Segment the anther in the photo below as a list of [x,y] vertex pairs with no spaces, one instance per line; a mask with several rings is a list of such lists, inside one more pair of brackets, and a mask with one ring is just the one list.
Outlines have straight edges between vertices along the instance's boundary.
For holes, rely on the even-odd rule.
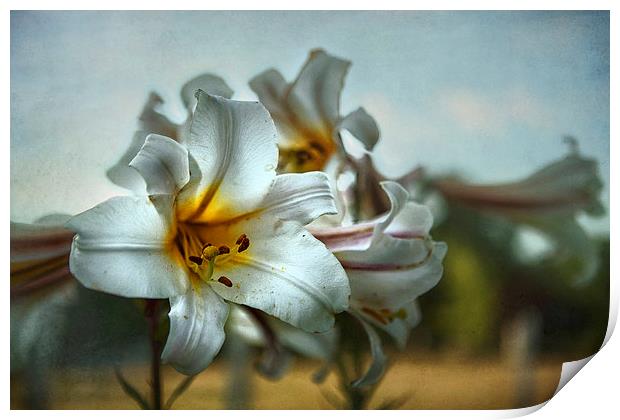
[[212,246],[212,244],[210,243],[208,243],[203,246],[201,251],[204,252],[207,248]]
[[303,150],[301,151],[296,152],[297,163],[300,164],[302,164],[311,159],[312,156],[306,151]]
[[219,255],[220,254],[228,254],[230,251],[229,247],[224,245],[223,245],[218,248]]
[[220,276],[222,277],[219,277],[218,282],[228,287],[232,287],[233,284],[231,280],[228,278],[224,276]]
[[362,307],[361,310],[365,313],[373,318],[382,324],[385,325],[389,324],[389,322],[391,322],[378,312],[373,309],[365,307]]
[[242,252],[249,248],[250,242],[248,237],[247,239],[247,236],[243,238],[243,239],[239,245],[237,251],[238,252]]
[[190,256],[188,257],[190,261],[198,265],[201,265],[203,261],[203,259],[201,257],[197,256]]
[[244,240],[245,238],[246,240],[247,236],[246,234],[242,234],[236,241],[235,243],[236,245],[240,245]]

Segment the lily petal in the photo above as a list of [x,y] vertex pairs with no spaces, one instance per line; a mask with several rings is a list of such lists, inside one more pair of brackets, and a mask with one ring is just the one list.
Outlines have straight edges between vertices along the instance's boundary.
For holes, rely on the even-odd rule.
[[[278,153],[277,146],[277,132],[267,110],[259,103],[234,101],[209,95],[199,90],[197,106],[191,121],[189,138],[186,145],[190,153],[190,180],[177,197],[181,220],[193,222],[213,222],[237,216],[255,210],[267,194],[274,179]],[[229,197],[243,197],[243,200],[232,201]]]
[[280,132],[285,137],[290,137],[294,132],[294,127],[290,126],[291,121],[289,120],[287,107],[284,99],[289,87],[282,75],[276,69],[269,69],[252,78],[249,83],[250,87],[257,95],[261,103],[268,109]]
[[201,90],[212,95],[220,96],[229,99],[231,98],[234,92],[221,77],[209,73],[205,73],[194,78],[184,84],[181,90],[181,97],[186,108],[191,112],[196,104],[196,91]]
[[598,246],[588,235],[573,216],[567,215],[553,217],[551,216],[532,218],[526,222],[550,240],[554,247],[553,251],[549,257],[549,262],[559,267],[573,267],[570,277],[576,286],[583,286],[593,279],[598,271],[601,261],[598,255]]
[[189,166],[188,153],[186,148],[170,138],[155,134],[151,134],[146,139],[140,150],[129,165],[138,171],[143,177],[146,183],[148,195],[167,194],[176,194],[189,180]]
[[363,144],[366,150],[372,150],[378,141],[380,136],[379,129],[375,121],[365,110],[366,109],[360,107],[343,118],[337,125],[337,130],[347,130],[358,140]]
[[150,134],[151,133],[158,134],[176,139],[177,135],[177,131],[179,126],[170,120],[159,111],[160,106],[164,103],[163,99],[155,92],[150,92],[149,96],[139,117],[140,124],[143,130]]
[[399,314],[399,317],[395,317],[387,324],[377,321],[377,319],[367,314],[362,311],[358,311],[360,316],[376,327],[384,331],[392,337],[399,349],[399,350],[404,351],[412,328],[416,327],[420,323],[422,316],[417,301],[413,301],[406,304],[402,307],[391,308],[390,311],[393,313]]
[[189,283],[188,275],[174,246],[170,243],[171,233],[174,228],[172,220],[173,196],[152,196],[150,197],[117,197],[106,201],[70,219],[66,226],[77,233],[73,241],[70,259],[70,270],[83,285],[89,288],[127,297],[158,298],[166,298],[186,292]]
[[446,244],[432,241],[428,235],[429,230],[432,225],[432,216],[427,207],[408,201],[409,195],[405,189],[395,182],[385,181],[381,185],[392,203],[390,212],[370,222],[345,228],[317,231],[313,230],[336,254],[349,276],[352,293],[352,301],[356,306],[373,310],[400,307],[410,302],[436,285],[443,272],[442,261],[447,250]]
[[[408,201],[408,193],[398,184],[392,181],[385,181],[380,184],[384,192],[388,197],[390,204],[390,211],[373,219],[350,226],[330,227],[314,227],[314,225],[309,229],[313,235],[324,243],[332,252],[355,251],[367,250],[371,246],[372,241],[385,234],[401,239],[422,238],[427,236],[433,223],[432,215],[427,207]],[[346,254],[338,254],[343,256]]]
[[334,325],[334,314],[341,312],[348,307],[349,288],[347,276],[338,261],[324,246],[297,223],[280,220],[269,215],[259,215],[221,228],[229,230],[229,235],[246,234],[252,243],[246,252],[231,255],[229,264],[225,264],[220,267],[216,266],[213,277],[224,276],[231,280],[232,288],[218,283],[212,286],[215,291],[227,300],[259,309],[292,325],[310,332],[323,332],[328,330]]
[[443,272],[442,261],[447,251],[447,246],[443,243],[426,242],[418,239],[412,240],[395,239],[385,235],[381,240],[373,242],[373,246],[369,250],[360,252],[355,256],[347,255],[340,259],[349,276],[353,299],[367,305],[385,308],[402,305],[416,298],[434,287],[439,281]]
[[269,192],[259,207],[262,212],[269,213],[282,220],[293,220],[305,225],[325,214],[336,214],[338,211],[327,175],[321,172],[309,172],[301,174],[284,174],[276,176],[275,181]]
[[66,229],[60,225],[42,225],[37,223],[33,224],[11,222],[10,227],[10,258],[11,264],[36,260],[49,259],[62,256],[68,256],[74,234],[71,230]]
[[180,372],[187,375],[194,375],[208,367],[220,350],[225,340],[224,326],[229,313],[229,307],[209,286],[203,286],[198,290],[191,290],[186,294],[169,298],[171,309],[169,313],[170,323],[170,330],[166,344],[162,354],[162,361],[172,364]]
[[595,160],[584,158],[574,151],[565,157],[542,168],[523,180],[511,183],[492,185],[474,185],[456,180],[449,179],[436,181],[433,185],[450,201],[459,202],[467,206],[503,214],[510,217],[531,216],[535,213],[542,215],[565,213],[571,214],[577,211],[581,210],[594,216],[602,214],[603,210],[599,197],[602,186]]
[[[335,348],[337,335],[334,328],[324,333],[310,333],[294,327],[276,318],[263,314],[277,338],[285,346],[304,356],[315,359],[326,360],[330,358]],[[242,309],[237,305],[231,305],[230,328],[248,342],[257,345],[266,345],[266,341],[264,336],[261,332],[261,328],[257,321],[248,314],[247,310]]]
[[134,170],[129,167],[129,163],[136,155],[142,146],[149,132],[142,130],[135,132],[127,149],[123,155],[114,166],[110,167],[106,172],[106,176],[110,181],[119,186],[127,189],[137,194],[141,195],[145,194],[145,183],[143,178]]
[[314,227],[314,225],[308,228],[311,234],[322,242],[334,253],[345,251],[365,250],[369,247],[372,240],[374,230],[377,224],[385,217],[383,216],[378,220],[370,221],[349,226],[331,227]]
[[387,360],[382,347],[381,341],[377,333],[372,326],[359,316],[357,314],[353,313],[362,325],[368,337],[371,351],[371,363],[367,371],[363,376],[352,383],[352,386],[357,387],[362,387],[376,384],[382,377],[385,371]]
[[180,126],[170,120],[158,110],[163,103],[163,99],[155,92],[151,92],[145,104],[139,117],[141,129],[134,134],[127,149],[117,163],[106,171],[106,175],[114,184],[130,190],[135,193],[141,195],[145,193],[145,184],[142,177],[129,167],[129,164],[136,155],[144,143],[147,136],[152,133],[168,137],[173,139],[177,139],[179,134]]
[[[163,103],[163,99],[155,92],[151,92],[145,104],[139,117],[141,130],[135,133],[128,148],[118,162],[106,172],[107,177],[115,184],[139,194],[144,194],[144,183],[141,177],[128,167],[129,162],[134,158],[142,146],[147,135],[152,134],[158,134],[179,141],[185,132],[187,124],[176,124],[158,110]],[[232,96],[232,91],[220,77],[209,74],[204,74],[187,82],[181,89],[181,97],[190,114],[196,102],[194,96],[197,89],[216,95],[227,97]]]
[[69,254],[74,233],[62,227],[70,216],[64,215],[50,215],[38,220],[33,224],[11,222],[10,240],[11,284],[11,298],[28,295],[34,292],[57,290],[71,278],[68,264]]
[[287,97],[287,102],[300,123],[310,130],[320,127],[326,132],[331,134],[339,118],[340,97],[345,78],[351,63],[328,54],[322,50],[318,49],[312,51],[297,78],[292,84]]

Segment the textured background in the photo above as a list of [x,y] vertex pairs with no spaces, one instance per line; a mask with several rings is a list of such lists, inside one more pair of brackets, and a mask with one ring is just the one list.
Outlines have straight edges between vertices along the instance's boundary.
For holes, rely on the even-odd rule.
[[[105,179],[105,172],[124,151],[136,127],[136,119],[150,89],[158,91],[167,102],[167,111],[179,121],[184,116],[178,91],[185,80],[205,71],[222,75],[235,91],[238,99],[255,99],[246,81],[267,67],[278,67],[289,80],[295,76],[311,48],[319,47],[353,62],[343,95],[342,109],[345,113],[362,104],[379,122],[383,140],[377,149],[379,167],[393,176],[421,163],[432,173],[458,172],[473,180],[485,182],[508,180],[525,175],[567,152],[560,138],[567,133],[578,138],[583,154],[596,157],[601,162],[605,206],[609,205],[609,14],[605,12],[160,12],[11,12],[11,219],[27,222],[52,211],[70,213],[82,211],[110,196],[125,193]],[[609,218],[584,220],[588,228],[604,235],[609,230]]]

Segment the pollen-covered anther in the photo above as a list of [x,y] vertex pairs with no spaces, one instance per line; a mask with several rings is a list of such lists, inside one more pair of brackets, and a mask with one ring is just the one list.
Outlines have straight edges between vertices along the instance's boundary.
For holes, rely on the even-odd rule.
[[203,261],[202,257],[192,255],[187,258],[192,262],[198,265],[201,265]]
[[237,252],[242,252],[248,249],[250,244],[249,238],[245,237],[244,239],[238,247]]
[[220,254],[228,254],[230,252],[230,248],[228,246],[222,245],[221,247],[220,245],[218,249],[219,253]]
[[233,285],[232,281],[228,278],[224,276],[222,276],[218,278],[218,282],[228,287],[232,287]]
[[310,153],[304,150],[301,150],[296,152],[295,157],[296,155],[297,164],[300,165],[306,162],[311,159],[312,159],[312,157]]
[[243,234],[239,236],[240,237],[236,240],[235,244],[238,245],[237,252],[242,252],[246,250],[250,245],[250,241],[246,234]]
[[388,319],[382,314],[380,312],[368,307],[362,307],[361,310],[369,316],[376,320],[378,322],[384,325],[388,324],[392,321]]

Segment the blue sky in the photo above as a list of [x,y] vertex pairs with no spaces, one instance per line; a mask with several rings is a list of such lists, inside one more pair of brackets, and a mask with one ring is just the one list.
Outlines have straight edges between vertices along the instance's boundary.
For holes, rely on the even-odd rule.
[[[597,158],[605,185],[604,204],[609,206],[609,13],[605,12],[70,12],[11,12],[11,219],[27,222],[51,212],[77,213],[113,195],[126,193],[105,179],[105,172],[124,151],[136,127],[136,118],[150,90],[158,91],[167,101],[166,110],[179,121],[183,115],[178,91],[185,80],[208,71],[224,77],[240,99],[256,99],[246,82],[265,68],[276,67],[289,79],[293,78],[313,47],[353,61],[342,99],[342,109],[345,113],[362,105],[377,119],[383,136],[377,150],[379,168],[395,176],[414,166],[423,165],[432,173],[456,172],[478,182],[505,181],[521,177],[567,152],[561,136],[568,134],[579,138],[582,153]],[[598,232],[609,232],[609,218],[584,221],[587,227]]]

